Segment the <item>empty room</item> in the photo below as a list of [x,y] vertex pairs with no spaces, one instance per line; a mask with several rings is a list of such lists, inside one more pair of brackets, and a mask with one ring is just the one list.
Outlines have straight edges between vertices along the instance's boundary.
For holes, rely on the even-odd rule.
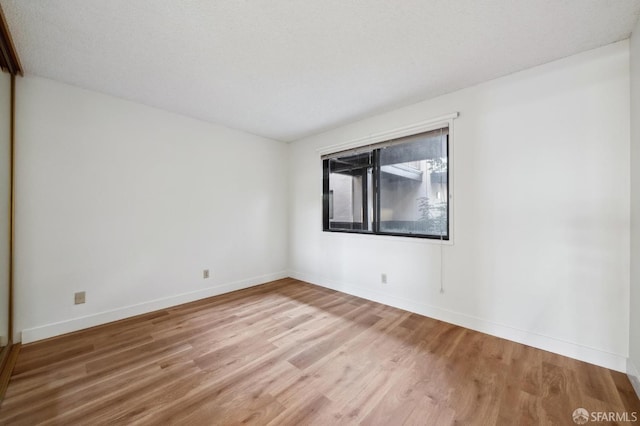
[[640,424],[640,0],[358,0],[354,1],[230,0],[0,0],[0,424],[5,425],[334,425],[505,425]]

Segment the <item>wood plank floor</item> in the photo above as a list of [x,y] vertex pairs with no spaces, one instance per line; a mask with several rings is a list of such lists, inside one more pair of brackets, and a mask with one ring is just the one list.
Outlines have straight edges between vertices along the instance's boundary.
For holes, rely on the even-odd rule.
[[298,425],[313,424],[445,425],[450,424],[573,424],[572,413],[579,406],[591,411],[639,412],[640,404],[627,377],[623,374],[292,279],[287,279],[23,346],[0,411],[0,424],[34,425],[117,424],[181,425],[248,424]]

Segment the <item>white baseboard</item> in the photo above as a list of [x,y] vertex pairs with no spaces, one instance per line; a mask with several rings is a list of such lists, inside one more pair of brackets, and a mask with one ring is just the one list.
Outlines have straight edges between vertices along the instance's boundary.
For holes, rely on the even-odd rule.
[[289,276],[296,279],[318,285],[408,311],[498,337],[597,365],[621,372],[627,372],[627,357],[579,344],[493,322],[488,320],[441,308],[412,300],[386,294],[373,290],[345,283],[332,282],[326,279],[295,271],[290,271]]
[[639,399],[640,399],[640,370],[634,364],[631,359],[627,359],[627,374]]
[[24,344],[107,323],[189,302],[262,284],[271,281],[288,277],[286,270],[275,273],[263,275],[220,285],[196,291],[154,300],[99,313],[23,330],[21,334],[21,340]]

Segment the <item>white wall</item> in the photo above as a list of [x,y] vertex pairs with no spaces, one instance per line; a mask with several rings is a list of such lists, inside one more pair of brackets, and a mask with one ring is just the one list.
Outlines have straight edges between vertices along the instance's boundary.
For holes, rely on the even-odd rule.
[[10,231],[10,121],[11,79],[10,74],[0,71],[0,346],[4,346],[8,340],[8,305],[9,291]]
[[[16,215],[16,331],[22,331],[23,343],[286,276],[287,256],[287,145],[42,78],[28,77],[17,80]],[[73,293],[86,290],[86,305],[73,305]],[[210,267],[212,277],[204,281],[201,271]]]
[[[292,143],[290,157],[290,274],[294,277],[448,321],[622,371],[626,370],[629,326],[629,192],[629,54],[627,40],[355,123]],[[323,233],[321,213],[322,170],[318,149],[454,112],[461,112],[454,126],[453,149],[454,245],[439,246],[437,242],[405,238]],[[380,284],[380,273],[387,272],[389,284]],[[446,292],[439,293],[441,278]]]
[[630,333],[629,338],[630,342],[629,373],[637,393],[640,398],[640,20],[634,30],[630,41],[631,75],[631,286],[630,309]]

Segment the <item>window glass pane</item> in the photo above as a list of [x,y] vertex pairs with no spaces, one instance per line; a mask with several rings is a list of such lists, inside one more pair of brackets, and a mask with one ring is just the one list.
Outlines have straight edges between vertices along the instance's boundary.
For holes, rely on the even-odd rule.
[[323,156],[323,229],[413,236],[418,237],[449,239],[449,196],[448,175],[449,159],[448,154],[449,130],[446,125],[440,129],[402,137],[330,155]]
[[371,151],[354,155],[334,158],[329,161],[329,229],[363,230],[370,231],[372,220],[372,174]]
[[385,147],[380,150],[380,232],[424,235],[448,237],[448,166],[447,135],[430,133],[423,136],[417,135],[411,138],[411,142]]

